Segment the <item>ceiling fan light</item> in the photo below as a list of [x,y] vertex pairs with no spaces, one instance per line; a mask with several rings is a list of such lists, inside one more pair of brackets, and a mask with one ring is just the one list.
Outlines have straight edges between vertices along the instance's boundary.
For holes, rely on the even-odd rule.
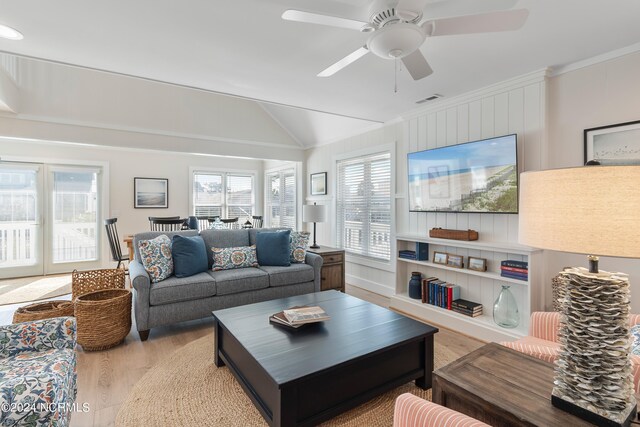
[[0,24],[0,37],[3,38],[11,40],[21,40],[25,37],[20,32],[11,27],[4,25]]
[[422,45],[426,38],[424,31],[417,25],[405,23],[399,23],[387,26],[373,33],[367,42],[367,46],[371,52],[380,57],[386,59],[390,59],[401,58],[414,52]]

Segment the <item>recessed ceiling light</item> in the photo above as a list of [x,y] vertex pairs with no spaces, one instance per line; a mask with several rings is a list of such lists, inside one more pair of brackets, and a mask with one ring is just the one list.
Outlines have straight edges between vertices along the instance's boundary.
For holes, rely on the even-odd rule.
[[25,37],[20,32],[8,26],[0,24],[0,37],[12,40],[21,40]]

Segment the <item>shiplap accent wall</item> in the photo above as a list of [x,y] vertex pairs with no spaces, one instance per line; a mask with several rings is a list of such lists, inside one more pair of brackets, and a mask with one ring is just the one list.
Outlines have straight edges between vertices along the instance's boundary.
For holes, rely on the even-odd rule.
[[[371,132],[335,143],[306,151],[307,180],[310,173],[333,171],[332,161],[335,155],[383,144],[396,143],[396,211],[394,233],[427,235],[430,228],[436,227],[477,230],[484,241],[517,242],[518,215],[480,214],[415,213],[408,213],[407,169],[406,160],[407,153],[507,134],[514,133],[518,134],[518,152],[520,171],[543,169],[546,163],[546,69],[449,99],[444,99],[402,118],[402,121]],[[389,295],[395,291],[395,275],[386,270],[347,262],[347,281],[374,291]],[[330,219],[336,215],[331,208],[335,197],[335,176],[329,173],[328,181],[329,195],[322,197],[307,197],[307,204],[314,201],[328,205]],[[318,241],[325,244],[334,244],[331,223],[318,224]]]

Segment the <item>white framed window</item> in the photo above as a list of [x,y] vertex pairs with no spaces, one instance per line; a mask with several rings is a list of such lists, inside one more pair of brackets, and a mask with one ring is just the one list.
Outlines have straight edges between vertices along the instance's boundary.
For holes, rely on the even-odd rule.
[[296,171],[295,167],[267,172],[265,176],[266,189],[265,194],[265,203],[266,207],[265,214],[265,227],[285,227],[295,229],[297,225],[296,204],[296,196],[297,192],[296,181]]
[[385,151],[336,160],[336,244],[348,253],[372,259],[378,261],[389,262],[391,258],[392,237],[391,232],[392,210],[392,157],[390,151]]
[[254,174],[241,172],[221,172],[201,170],[192,170],[192,213],[197,216],[219,216],[223,218],[250,218],[255,213],[255,201]]

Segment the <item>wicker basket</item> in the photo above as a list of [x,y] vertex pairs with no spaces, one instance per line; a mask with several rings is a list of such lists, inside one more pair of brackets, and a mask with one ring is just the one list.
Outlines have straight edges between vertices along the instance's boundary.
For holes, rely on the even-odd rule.
[[17,323],[40,320],[48,318],[74,316],[74,307],[72,301],[56,300],[55,301],[51,301],[36,303],[21,307],[16,310],[13,317],[13,323]]
[[100,269],[98,270],[79,271],[74,270],[72,274],[72,301],[78,297],[87,293],[107,289],[125,289],[125,269]]
[[78,297],[75,301],[75,314],[77,322],[77,341],[85,351],[95,351],[108,349],[121,343],[131,330],[131,312],[132,296],[130,291],[125,289],[108,289],[87,293]]

